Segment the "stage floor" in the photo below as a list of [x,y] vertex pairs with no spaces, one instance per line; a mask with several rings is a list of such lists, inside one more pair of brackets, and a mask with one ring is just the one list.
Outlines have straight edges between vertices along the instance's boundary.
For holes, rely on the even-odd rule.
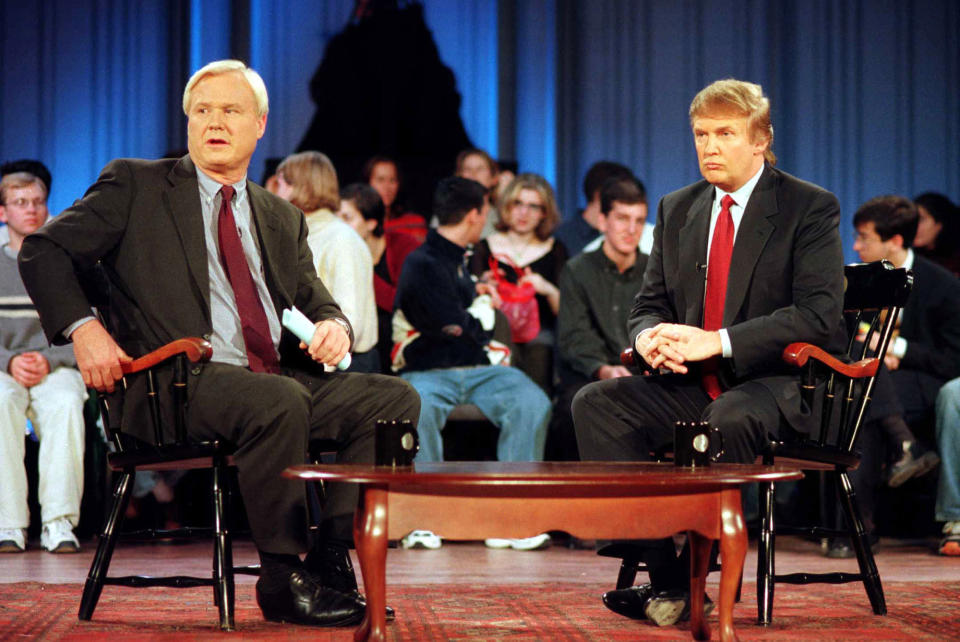
[[[614,584],[619,561],[597,556],[594,550],[574,550],[558,544],[546,550],[527,552],[487,549],[481,542],[445,542],[440,550],[415,550],[389,549],[387,559],[388,586],[399,584],[476,584],[535,583],[561,580],[566,583]],[[122,542],[117,548],[110,569],[112,575],[159,573],[204,575],[210,572],[212,543],[178,544]],[[897,540],[883,537],[876,551],[876,559],[882,580],[886,582],[920,582],[955,581],[960,577],[960,559],[934,555],[936,540]],[[79,583],[84,581],[95,550],[95,540],[82,542],[83,549],[79,554],[55,555],[42,551],[35,540],[26,553],[0,555],[0,583],[32,581],[46,583]],[[777,542],[777,573],[821,572],[837,570],[857,571],[856,560],[833,560],[822,557],[818,544],[793,537],[780,537]],[[234,560],[237,565],[258,563],[258,559],[251,541],[242,540],[234,542]],[[745,582],[755,583],[756,543],[751,541],[745,565]],[[238,575],[237,582],[252,583],[256,578]],[[712,584],[718,582],[719,574],[714,573],[707,581]]]

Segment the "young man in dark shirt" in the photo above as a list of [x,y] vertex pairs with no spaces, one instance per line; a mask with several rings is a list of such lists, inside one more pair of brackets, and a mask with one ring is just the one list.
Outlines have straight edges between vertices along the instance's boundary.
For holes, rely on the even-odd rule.
[[[500,429],[497,451],[500,461],[542,461],[550,401],[537,385],[517,368],[491,364],[488,348],[492,334],[496,293],[488,285],[475,283],[465,265],[465,254],[468,246],[478,241],[487,216],[486,189],[478,182],[458,177],[451,177],[440,181],[435,194],[434,212],[440,226],[429,232],[425,243],[407,257],[398,285],[395,304],[394,333],[400,328],[405,328],[400,357],[394,359],[394,367],[420,394],[422,400],[418,429],[421,447],[416,462],[440,461],[443,457],[441,431],[451,410],[458,404],[473,404]],[[515,548],[540,547],[549,541],[545,535],[525,541],[510,541],[506,545]],[[419,542],[430,549],[440,546],[439,538],[423,535],[404,544]]]
[[559,283],[561,304],[558,319],[558,345],[560,360],[561,389],[556,404],[547,443],[547,459],[576,460],[578,456],[570,406],[575,393],[589,382],[631,375],[619,360],[619,353],[631,344],[626,324],[636,294],[642,284],[648,256],[638,250],[638,242],[643,233],[648,207],[644,186],[633,177],[614,177],[605,182],[598,194],[601,206],[598,225],[604,236],[600,249],[579,254],[568,262],[560,276]]

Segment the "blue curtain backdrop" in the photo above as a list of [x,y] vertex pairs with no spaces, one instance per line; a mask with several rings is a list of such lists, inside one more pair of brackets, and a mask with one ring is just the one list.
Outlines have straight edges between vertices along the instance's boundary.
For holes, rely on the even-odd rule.
[[[425,15],[443,59],[454,70],[462,97],[461,116],[474,143],[501,157],[516,158],[522,169],[542,173],[556,186],[564,215],[572,217],[583,203],[579,184],[588,165],[602,157],[625,162],[645,180],[652,200],[698,178],[686,112],[695,91],[716,78],[732,76],[760,82],[771,98],[781,168],[833,190],[841,200],[848,258],[852,259],[850,219],[857,205],[875,194],[942,191],[960,200],[960,4],[952,0],[590,0],[424,0]],[[353,0],[41,0],[0,4],[0,159],[40,157],[55,174],[51,208],[58,211],[80,196],[106,162],[117,156],[155,157],[185,145],[185,125],[179,102],[183,84],[191,72],[210,59],[232,56],[245,58],[264,75],[271,97],[271,112],[265,137],[251,166],[251,178],[260,180],[263,158],[289,154],[303,134],[314,112],[307,86],[329,40],[348,21]]]

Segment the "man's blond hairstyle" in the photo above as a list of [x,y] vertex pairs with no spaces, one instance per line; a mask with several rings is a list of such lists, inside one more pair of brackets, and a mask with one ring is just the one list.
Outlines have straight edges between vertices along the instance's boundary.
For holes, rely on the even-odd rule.
[[277,172],[293,189],[289,199],[291,203],[307,213],[322,209],[336,212],[340,206],[338,180],[335,168],[327,156],[317,151],[305,151],[288,156],[277,168]]
[[7,196],[10,190],[24,188],[34,184],[38,185],[43,193],[45,201],[48,196],[46,185],[40,178],[29,172],[14,172],[3,176],[0,180],[0,205],[7,205]]
[[744,81],[728,78],[711,83],[697,94],[690,105],[689,114],[691,126],[696,118],[703,117],[715,112],[732,111],[738,112],[748,118],[748,126],[753,142],[766,139],[768,144],[764,154],[766,161],[773,165],[777,162],[773,151],[774,131],[771,120],[769,99],[765,96],[760,85]]
[[220,60],[209,63],[194,73],[186,84],[183,95],[183,112],[188,115],[193,89],[200,80],[209,75],[219,75],[235,71],[240,72],[247,81],[255,96],[257,104],[257,116],[261,117],[267,114],[269,109],[267,89],[263,80],[258,73],[239,60]]

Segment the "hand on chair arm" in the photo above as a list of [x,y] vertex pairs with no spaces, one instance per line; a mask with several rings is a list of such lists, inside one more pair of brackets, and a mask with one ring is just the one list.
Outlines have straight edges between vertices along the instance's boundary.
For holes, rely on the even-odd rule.
[[71,335],[77,366],[81,373],[85,384],[101,392],[112,392],[116,381],[124,375],[120,364],[133,361],[119,346],[104,328],[100,322],[94,319],[78,327]]

